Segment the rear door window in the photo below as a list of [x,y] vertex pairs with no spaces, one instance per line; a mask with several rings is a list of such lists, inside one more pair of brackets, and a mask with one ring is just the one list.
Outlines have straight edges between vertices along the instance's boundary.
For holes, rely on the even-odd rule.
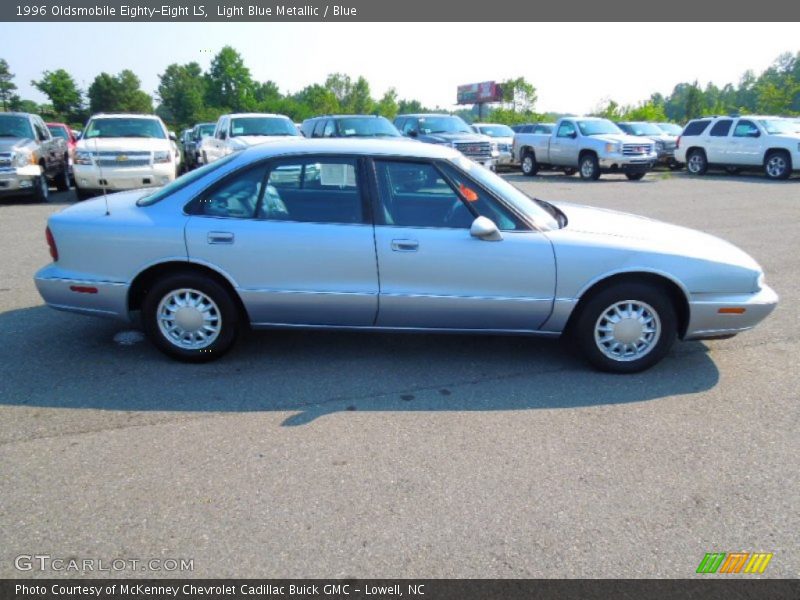
[[731,128],[733,121],[730,119],[721,119],[714,123],[714,124],[710,131],[710,136],[715,137],[723,137],[727,136]]

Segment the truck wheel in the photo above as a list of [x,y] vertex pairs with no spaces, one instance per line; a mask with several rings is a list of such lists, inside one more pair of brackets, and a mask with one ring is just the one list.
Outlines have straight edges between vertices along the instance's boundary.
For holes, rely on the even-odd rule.
[[171,357],[186,362],[207,362],[218,358],[228,351],[238,336],[239,328],[239,315],[234,301],[224,287],[211,278],[193,273],[178,273],[157,281],[145,298],[142,311],[144,328],[147,335],[160,350]]
[[601,370],[618,373],[632,373],[644,370],[656,364],[668,353],[677,336],[677,319],[675,310],[667,295],[657,287],[639,283],[626,283],[613,286],[601,291],[589,299],[582,308],[575,325],[574,337],[583,356],[595,367]]
[[522,173],[526,176],[535,176],[538,171],[538,165],[536,161],[535,156],[532,151],[526,151],[522,159],[521,163],[521,167]]
[[593,153],[588,153],[580,158],[579,166],[581,178],[585,180],[598,180],[601,174],[597,157]]
[[669,170],[673,171],[677,171],[682,169],[684,165],[681,163],[675,161],[671,161],[668,166]]
[[692,175],[703,175],[707,172],[708,166],[706,156],[704,151],[700,149],[693,149],[687,157],[687,171]]
[[626,173],[626,176],[628,180],[632,181],[636,181],[640,180],[644,177],[645,173]]
[[764,167],[766,176],[770,179],[779,180],[788,179],[792,170],[791,159],[787,152],[780,150],[769,152],[765,158]]
[[59,192],[60,191],[69,191],[70,187],[70,183],[69,164],[67,157],[65,157],[63,167],[61,171],[55,180],[55,184]]
[[573,176],[577,171],[577,169],[573,168],[564,169],[564,175],[568,177]]
[[45,174],[43,174],[38,177],[34,183],[34,190],[33,195],[34,201],[39,202],[47,202],[49,194],[49,183]]

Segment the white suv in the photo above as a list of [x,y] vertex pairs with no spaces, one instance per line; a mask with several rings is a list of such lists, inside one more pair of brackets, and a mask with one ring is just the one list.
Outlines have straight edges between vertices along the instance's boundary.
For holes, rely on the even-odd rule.
[[78,198],[83,199],[99,194],[104,190],[114,191],[163,186],[176,178],[177,166],[173,140],[174,134],[169,133],[161,119],[153,115],[119,114],[98,114],[91,117],[83,131],[74,152],[74,176]]
[[208,164],[232,152],[273,139],[281,139],[287,136],[301,136],[300,132],[292,121],[286,116],[282,115],[259,113],[239,113],[220,116],[218,120],[213,135],[202,139],[199,150],[200,162]]
[[739,117],[710,117],[692,120],[687,124],[677,142],[674,160],[686,163],[688,172],[694,175],[703,175],[710,166],[722,167],[733,173],[746,168],[762,168],[769,179],[787,179],[794,170],[800,170],[800,133],[790,120],[777,117],[748,115]]

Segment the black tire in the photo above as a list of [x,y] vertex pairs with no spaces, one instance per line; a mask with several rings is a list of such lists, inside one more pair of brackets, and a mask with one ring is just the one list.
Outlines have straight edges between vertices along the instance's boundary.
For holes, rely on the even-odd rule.
[[687,171],[692,175],[700,176],[705,174],[708,169],[708,164],[705,152],[701,149],[694,149],[689,152],[686,159],[687,161]]
[[[192,273],[180,273],[165,277],[154,284],[145,297],[142,308],[142,314],[145,333],[158,349],[174,359],[186,362],[207,362],[219,358],[229,350],[238,336],[240,327],[240,319],[236,304],[228,291],[216,281],[206,276]],[[196,326],[191,336],[198,335],[199,323],[208,323],[212,327],[217,326],[216,336],[207,343],[198,340],[196,347],[184,347],[175,339],[170,339],[159,324],[157,314],[163,300],[169,306],[168,297],[174,293],[182,293],[194,300],[201,296],[205,298],[203,306],[210,306],[206,311],[195,310],[184,317],[190,321],[190,326]],[[176,311],[176,318],[172,323],[177,326],[180,317]],[[203,320],[204,314],[213,320]],[[209,299],[211,304],[204,304]]]
[[[656,286],[640,283],[622,283],[604,289],[588,298],[581,307],[572,331],[573,337],[581,353],[587,361],[599,370],[616,373],[635,373],[650,368],[664,358],[674,343],[677,336],[677,320],[675,308],[664,290]],[[637,359],[632,356],[612,358],[612,349],[608,346],[616,344],[613,339],[602,343],[596,338],[596,332],[599,328],[611,326],[607,320],[603,326],[601,319],[606,315],[611,314],[614,306],[628,301],[638,303],[639,307],[647,310],[646,315],[652,311],[657,319],[649,322],[658,324],[658,335],[653,334],[649,349]],[[634,328],[633,332],[622,330],[621,334],[636,335],[636,326],[640,326],[638,319],[624,318],[621,323],[630,323]],[[623,350],[623,354],[628,352],[627,345]],[[601,350],[601,344],[607,351]]]
[[90,191],[81,189],[81,188],[76,186],[75,191],[77,199],[81,201],[88,199],[95,195]]
[[49,183],[46,175],[42,174],[35,180],[34,185],[33,198],[35,202],[47,202],[49,195]]
[[597,157],[594,153],[586,153],[579,159],[579,171],[582,179],[594,181],[598,180],[601,174],[599,164]]
[[633,181],[638,181],[642,179],[645,175],[645,173],[626,173],[626,176],[628,180]]
[[566,168],[568,169],[564,169],[564,175],[568,177],[573,176],[577,171],[577,169],[573,168]]
[[535,176],[538,172],[539,168],[535,156],[533,152],[527,149],[523,155],[522,159],[520,164],[522,172],[525,176]]
[[764,170],[767,178],[775,180],[784,180],[790,177],[792,170],[792,164],[790,155],[785,150],[776,150],[768,153],[765,158],[764,163]]
[[668,164],[668,168],[672,171],[676,171],[680,170],[684,168],[684,164],[682,163],[677,162],[673,161]]
[[64,162],[63,167],[61,171],[55,180],[55,184],[59,192],[60,191],[69,191],[70,187],[71,187],[70,183],[69,164],[67,157],[64,157]]

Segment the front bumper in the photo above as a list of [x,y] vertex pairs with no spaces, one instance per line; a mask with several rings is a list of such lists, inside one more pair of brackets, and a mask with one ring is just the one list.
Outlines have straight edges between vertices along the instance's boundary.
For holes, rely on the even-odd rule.
[[752,328],[768,316],[778,304],[778,294],[765,284],[760,291],[750,294],[723,295],[715,294],[693,294],[689,303],[690,317],[684,339],[688,340],[709,339],[720,337],[728,337]]
[[129,285],[124,283],[78,279],[71,277],[54,263],[39,270],[34,277],[37,289],[47,305],[57,310],[130,321],[127,306]]
[[36,187],[37,180],[41,175],[41,168],[37,165],[28,165],[16,168],[12,167],[0,169],[0,195],[9,195],[32,194],[36,192],[37,186]]
[[500,151],[496,161],[497,166],[510,166],[514,164],[513,156],[511,151]]
[[653,152],[645,155],[629,156],[622,155],[616,156],[612,155],[607,157],[600,158],[598,162],[601,170],[605,172],[639,173],[648,171],[653,168],[658,158],[657,153]]
[[105,167],[101,169],[93,165],[83,165],[75,164],[73,168],[76,186],[82,189],[104,189],[118,191],[151,187],[160,187],[174,180],[175,176],[176,166],[174,162],[169,162],[140,167]]

